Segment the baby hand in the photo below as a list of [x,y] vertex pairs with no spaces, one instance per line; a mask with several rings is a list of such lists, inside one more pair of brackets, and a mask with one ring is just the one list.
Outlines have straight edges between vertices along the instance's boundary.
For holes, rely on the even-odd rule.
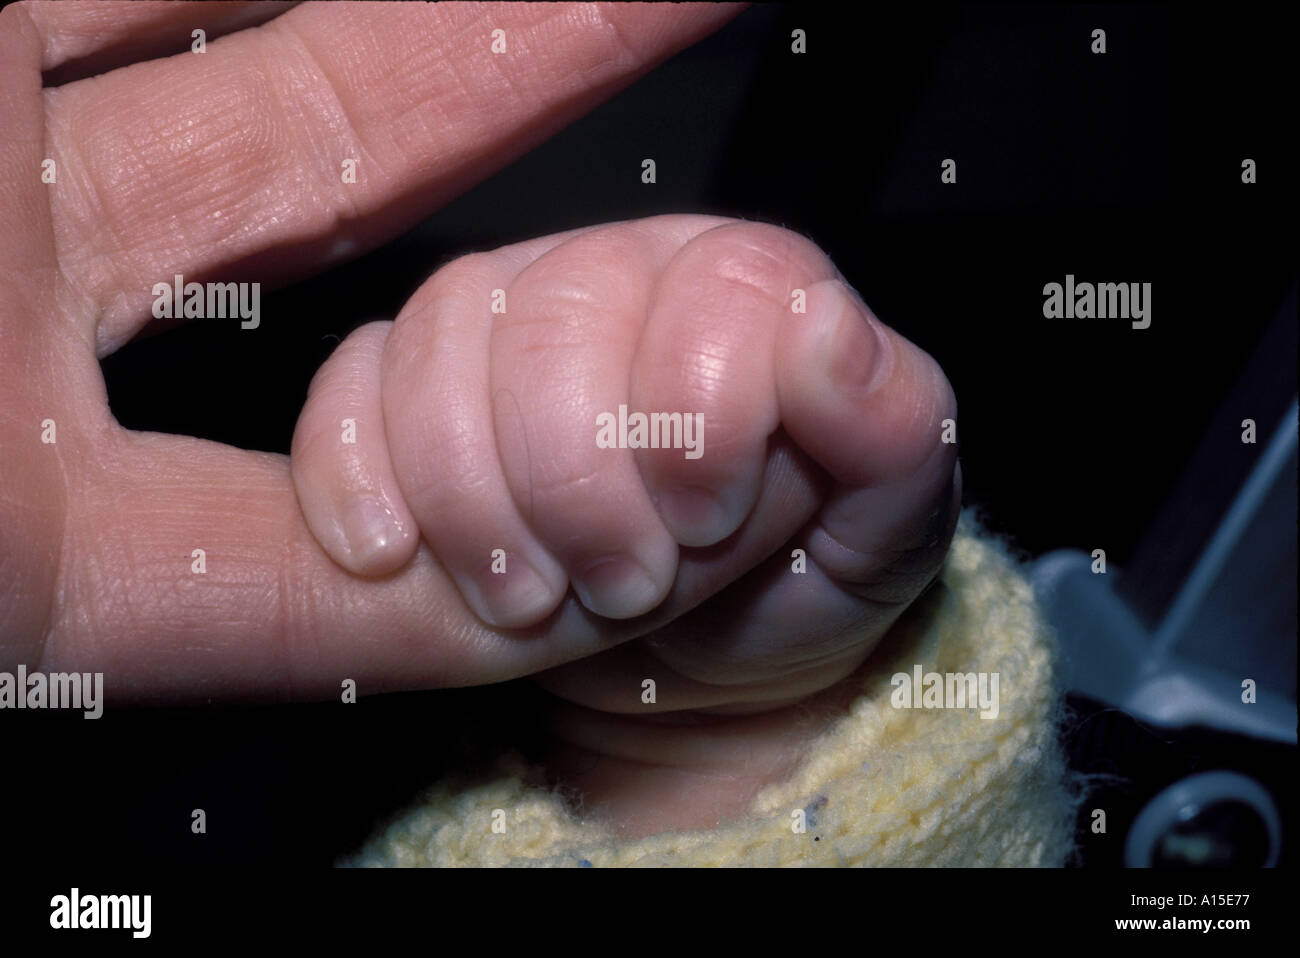
[[[384,575],[409,562],[422,536],[476,617],[526,646],[537,633],[565,634],[569,642],[539,682],[571,705],[556,721],[573,747],[609,751],[614,721],[639,750],[725,770],[737,742],[685,751],[662,712],[713,716],[776,711],[833,688],[860,665],[889,626],[936,575],[950,541],[961,497],[955,445],[943,441],[944,421],[957,418],[953,391],[933,358],[876,320],[821,251],[796,233],[757,223],[683,214],[587,228],[464,257],[439,270],[411,299],[394,323],[372,323],[347,338],[314,379],[293,440],[292,475],[309,527],[334,560],[358,575]],[[788,768],[788,748],[773,750],[767,763],[749,740],[744,767],[758,784]],[[731,775],[727,791],[742,805],[745,792]],[[617,804],[613,779],[598,790]]]

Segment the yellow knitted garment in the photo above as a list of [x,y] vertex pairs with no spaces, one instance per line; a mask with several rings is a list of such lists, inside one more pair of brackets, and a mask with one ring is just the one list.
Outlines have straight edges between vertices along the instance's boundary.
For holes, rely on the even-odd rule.
[[[962,517],[937,587],[900,620],[858,674],[862,689],[847,714],[821,735],[792,779],[761,790],[744,819],[706,831],[662,833],[634,841],[619,841],[606,824],[581,818],[553,790],[524,784],[539,779],[516,752],[502,758],[491,781],[457,785],[444,779],[343,864],[357,866],[593,866],[846,865],[897,866],[1062,865],[1072,846],[1073,803],[1066,788],[1064,759],[1055,733],[1060,702],[1054,674],[1054,645],[1027,582],[1003,547],[979,531],[968,509]],[[912,675],[917,664],[927,673],[995,673],[999,676],[997,718],[981,718],[977,708],[895,708],[896,673]],[[493,810],[505,811],[505,830],[493,832]]]

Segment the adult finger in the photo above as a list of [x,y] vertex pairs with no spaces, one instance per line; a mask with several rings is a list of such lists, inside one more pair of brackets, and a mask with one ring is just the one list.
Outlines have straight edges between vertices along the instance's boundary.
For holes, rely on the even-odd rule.
[[417,222],[431,210],[521,154],[674,52],[714,29],[736,12],[736,6],[645,4],[310,4],[292,10],[257,30],[242,31],[209,44],[206,51],[137,64],[45,92],[50,152],[60,175],[50,199],[63,270],[75,286],[103,356],[131,337],[150,317],[154,286],[179,274],[196,281],[217,272],[225,279],[279,283],[362,252]]
[[41,67],[47,85],[60,85],[141,60],[175,54],[193,48],[193,30],[202,28],[204,41],[269,20],[295,6],[298,0],[245,0],[217,3],[176,2],[172,0],[73,0],[66,2],[37,2],[25,0],[24,6],[42,35]]

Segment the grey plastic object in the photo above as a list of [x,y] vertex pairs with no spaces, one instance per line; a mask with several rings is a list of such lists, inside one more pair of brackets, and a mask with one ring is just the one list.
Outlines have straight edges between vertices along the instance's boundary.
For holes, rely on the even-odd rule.
[[1268,845],[1264,867],[1275,867],[1281,845],[1280,817],[1268,792],[1252,779],[1237,773],[1226,771],[1214,771],[1193,775],[1180,780],[1159,793],[1146,804],[1129,829],[1125,845],[1125,865],[1134,868],[1151,867],[1158,842],[1172,828],[1195,817],[1198,813],[1220,802],[1237,802],[1249,807],[1258,815],[1266,830]]
[[[1247,591],[1251,570],[1296,569],[1297,421],[1300,405],[1295,399],[1157,628],[1149,630],[1112,588],[1113,575],[1092,573],[1092,556],[1075,550],[1056,550],[1041,557],[1031,569],[1031,583],[1063,645],[1068,688],[1116,706],[1150,723],[1170,727],[1201,725],[1292,744],[1297,742],[1297,707],[1289,675],[1281,674],[1278,663],[1294,662],[1295,578],[1290,573],[1290,586],[1252,594]],[[1243,703],[1243,681],[1255,682],[1255,703]],[[1265,623],[1291,622],[1289,635],[1265,627]]]

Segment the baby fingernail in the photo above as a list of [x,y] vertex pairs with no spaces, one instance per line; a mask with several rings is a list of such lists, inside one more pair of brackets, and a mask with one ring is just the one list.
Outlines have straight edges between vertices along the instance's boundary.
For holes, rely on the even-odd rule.
[[674,486],[661,491],[658,498],[659,511],[669,529],[680,544],[690,547],[701,547],[716,544],[734,531],[733,518],[716,493],[709,489],[699,486]]
[[492,571],[480,577],[481,586],[479,591],[484,607],[480,612],[489,624],[503,628],[516,628],[534,624],[544,618],[554,608],[558,598],[543,578],[523,559],[511,555],[504,564],[505,571]]
[[597,614],[608,618],[623,619],[643,614],[657,605],[661,598],[659,587],[644,567],[634,559],[624,555],[608,555],[589,562],[573,582],[573,588],[585,607]]
[[362,496],[351,500],[345,507],[342,522],[344,534],[351,554],[358,563],[364,565],[383,553],[402,538],[403,532],[401,525],[393,511],[380,499],[369,496]]
[[864,313],[857,302],[840,282],[828,283],[810,310],[814,320],[823,324],[824,333],[821,340],[822,358],[828,377],[835,386],[848,391],[864,392],[869,390],[883,365],[887,345],[874,324]]

